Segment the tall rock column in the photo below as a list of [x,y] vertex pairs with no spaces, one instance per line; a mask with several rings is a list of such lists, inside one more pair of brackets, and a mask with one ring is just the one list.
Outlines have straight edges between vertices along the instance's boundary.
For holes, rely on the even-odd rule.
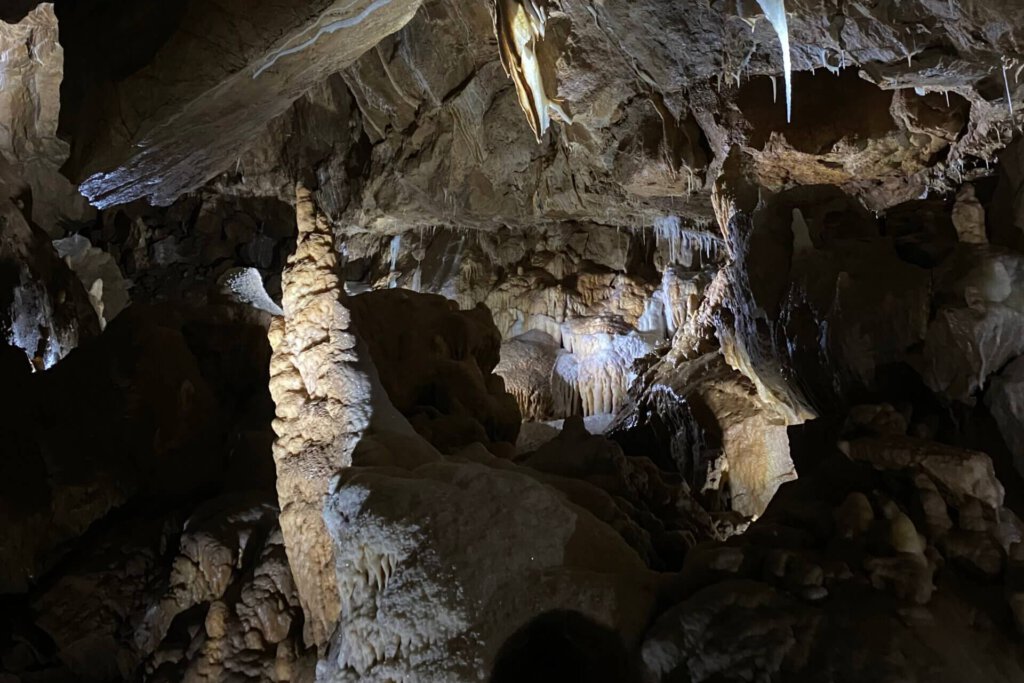
[[343,290],[337,274],[333,235],[329,226],[316,209],[310,190],[300,184],[296,190],[298,237],[295,251],[283,272],[283,316],[275,318],[268,334],[272,349],[270,389],[276,408],[274,456],[281,513],[280,520],[289,560],[306,617],[305,638],[308,644],[325,645],[335,628],[340,610],[333,548],[323,516],[324,501],[340,471],[351,464],[352,453],[370,419],[370,387],[366,376],[356,368],[355,336],[349,331],[350,313],[341,300]]

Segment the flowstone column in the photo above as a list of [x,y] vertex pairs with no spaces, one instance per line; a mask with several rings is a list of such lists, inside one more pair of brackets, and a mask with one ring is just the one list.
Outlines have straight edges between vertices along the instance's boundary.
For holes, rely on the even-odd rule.
[[308,644],[325,645],[335,628],[340,610],[333,546],[323,517],[324,501],[340,471],[351,465],[353,451],[371,419],[370,386],[364,374],[356,368],[355,336],[350,332],[350,313],[342,301],[343,289],[337,275],[333,234],[325,219],[317,212],[311,192],[301,184],[296,187],[297,245],[282,274],[283,316],[276,318],[268,331],[272,349],[270,391],[276,406],[274,457],[276,465],[281,524],[289,561],[306,617],[305,638]]

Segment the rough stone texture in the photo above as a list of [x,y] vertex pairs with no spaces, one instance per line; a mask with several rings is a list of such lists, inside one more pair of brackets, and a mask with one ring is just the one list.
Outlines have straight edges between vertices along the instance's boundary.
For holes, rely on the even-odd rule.
[[338,559],[338,575],[343,597],[339,629],[320,674],[326,681],[415,679],[426,681],[480,680],[487,676],[501,643],[524,623],[552,609],[573,609],[621,632],[627,641],[636,639],[648,617],[653,585],[641,560],[613,530],[527,475],[474,464],[436,463],[407,473],[357,468],[346,473],[329,506]]
[[[493,312],[495,323],[513,354],[517,346],[508,339],[537,334],[568,353],[558,354],[558,362],[546,370],[530,368],[531,377],[514,378],[508,372],[498,371],[516,387],[522,413],[541,419],[574,415],[610,414],[619,408],[634,377],[633,362],[672,336],[695,312],[705,275],[700,269],[716,260],[718,242],[685,230],[676,222],[655,229],[620,231],[598,226],[567,226],[540,231],[502,230],[497,233],[433,230],[384,238],[367,233],[351,235],[344,242],[348,288],[397,286],[446,295],[468,309],[483,303]],[[528,394],[539,392],[541,404],[532,407]]]
[[491,373],[499,361],[500,338],[484,306],[461,312],[454,303],[435,295],[413,293],[402,290],[382,290],[353,297],[349,302],[354,328],[361,339],[365,341],[383,387],[396,409],[432,444],[443,452],[449,452],[473,443],[505,442],[508,446],[515,443],[521,417],[499,377]]
[[[312,681],[314,658],[303,646],[301,633],[302,613],[277,520],[276,506],[229,499],[210,501],[186,522],[177,554],[173,559],[165,593],[146,612],[135,633],[134,644],[145,656],[146,681],[220,681],[237,677],[269,681]],[[193,633],[191,640],[179,641],[184,633]]]
[[[770,79],[781,74],[776,35],[753,3],[717,3],[692,7],[656,0],[616,7],[569,0],[543,7],[545,31],[534,47],[545,97],[563,110],[572,123],[554,123],[538,145],[513,83],[504,76],[486,4],[429,0],[410,22],[342,72],[348,94],[336,82],[309,95],[278,121],[218,186],[233,193],[284,187],[302,164],[295,161],[316,149],[321,204],[339,231],[367,229],[383,234],[441,225],[495,229],[576,221],[635,228],[676,216],[692,229],[707,230],[714,216],[710,192],[732,149],[742,150],[762,186],[778,191],[798,186],[832,183],[877,211],[917,198],[927,189],[950,190],[964,180],[987,173],[976,160],[989,158],[1011,139],[1011,123],[1002,81],[1003,56],[1013,53],[1020,10],[1014,3],[917,5],[886,8],[793,2],[788,3],[796,78],[794,122],[786,125],[784,104],[773,102]],[[321,130],[310,143],[286,144],[289,131]],[[1019,109],[1020,93],[1011,75],[1011,97]],[[512,2],[504,15],[532,5]],[[526,110],[539,110],[529,96]]]
[[688,360],[673,349],[649,369],[633,389],[630,403],[610,429],[617,439],[630,446],[642,441],[647,431],[661,431],[660,440],[668,445],[668,459],[701,494],[711,492],[710,509],[730,509],[748,517],[762,514],[780,485],[796,477],[789,451],[786,416],[775,404],[763,402],[755,388],[743,375],[727,366],[719,352]]
[[331,481],[352,462],[352,453],[370,418],[370,387],[364,374],[355,367],[355,338],[350,331],[350,312],[339,298],[342,292],[335,269],[334,241],[326,222],[318,215],[309,190],[300,185],[296,189],[298,244],[283,274],[283,316],[274,319],[269,332],[272,355],[270,388],[276,407],[274,458],[277,465],[277,485],[281,511],[281,526],[306,619],[306,642],[324,645],[336,625],[340,608],[340,598],[333,570],[336,562],[322,514]]
[[[649,631],[642,650],[646,681],[779,680],[912,680],[923,677],[941,681],[1018,679],[1024,662],[1009,630],[1015,585],[1005,570],[1007,553],[1020,542],[1020,521],[1002,505],[1002,491],[986,456],[921,442],[911,449],[877,448],[876,437],[850,443],[852,462],[840,456],[826,455],[814,471],[783,487],[764,516],[743,535],[722,545],[698,547],[689,555],[680,579],[685,599],[664,613]],[[986,616],[973,621],[964,617],[977,611],[978,599],[987,602]],[[952,460],[978,464],[977,468],[948,467]]]
[[1024,262],[1019,254],[966,245],[958,250],[937,274],[937,289],[941,306],[930,325],[918,366],[925,380],[932,389],[956,400],[970,401],[977,390],[985,385],[987,379],[1009,361],[1024,352],[1024,302],[1018,282],[1024,273]]
[[524,420],[539,421],[555,415],[553,393],[553,372],[560,350],[553,338],[545,332],[531,331],[507,340],[501,346],[499,363],[494,372],[503,378],[506,390],[515,398]]
[[[271,477],[266,422],[273,411],[263,386],[268,359],[262,329],[227,311],[192,311],[169,308],[134,309],[115,320],[101,337],[80,347],[50,371],[17,380],[17,374],[8,373],[20,393],[8,398],[11,408],[3,412],[4,432],[10,435],[11,455],[0,460],[0,516],[6,531],[0,544],[0,592],[20,594],[36,583],[70,551],[70,543],[117,507],[147,497],[185,497],[230,478],[239,488],[264,483]],[[109,422],[110,415],[118,415],[116,425]]]
[[74,235],[53,242],[58,254],[78,277],[86,291],[102,327],[108,323],[130,304],[129,286],[111,255],[91,245],[88,239],[80,235]]
[[59,170],[69,154],[69,145],[57,137],[58,117],[61,109],[60,89],[64,71],[64,51],[58,40],[57,18],[52,3],[41,3],[14,24],[0,22],[0,60],[3,64],[3,87],[0,93],[0,154],[12,167],[14,172],[31,188],[31,200],[27,202],[26,211],[29,219],[52,236],[63,236],[62,221],[76,222],[90,219],[94,212]]
[[275,199],[222,197],[206,192],[185,197],[168,208],[151,207],[141,202],[102,212],[99,221],[78,233],[99,249],[110,255],[126,278],[130,279],[132,301],[142,303],[185,300],[195,304],[224,302],[218,285],[226,274],[239,268],[256,268],[264,282],[269,295],[278,300],[280,296],[280,277],[285,261],[294,249],[296,231],[294,206]]
[[20,184],[8,181],[0,160],[0,331],[6,343],[21,349],[34,367],[41,370],[52,366],[82,342],[99,333],[99,321],[82,283],[58,256],[45,233],[28,222],[18,204],[17,194]]
[[[663,571],[678,568],[687,551],[702,539],[718,538],[712,519],[699,504],[679,475],[659,469],[648,457],[625,454],[618,444],[602,436],[588,434],[579,417],[566,419],[561,433],[535,450],[520,456],[520,463],[550,476],[543,481],[563,491],[574,501],[614,528],[650,567]],[[584,482],[603,491],[610,499],[603,500],[576,482]]]
[[275,316],[283,315],[283,310],[277,305],[266,291],[259,271],[254,268],[240,268],[229,271],[221,278],[222,286],[226,294],[238,302],[242,303]]
[[[61,14],[71,27],[65,41],[70,59],[79,60],[73,86],[66,93],[70,105],[61,112],[61,132],[73,140],[71,156],[65,170],[95,206],[106,207],[143,198],[157,204],[167,204],[227,169],[247,143],[313,85],[351,63],[384,36],[406,24],[420,3],[410,0],[344,2],[323,0],[300,4],[271,0],[220,3],[170,2],[147,18],[141,16],[161,3],[141,5],[132,14],[147,29],[131,37],[132,22],[116,22],[117,7],[98,8],[95,3],[81,4]],[[120,55],[105,55],[95,43],[126,41]]]
[[[4,605],[0,626],[0,669],[20,680],[84,681],[137,680],[151,681],[224,680],[224,670],[268,680],[286,680],[285,672],[306,670],[311,681],[313,664],[301,643],[301,611],[295,599],[280,537],[265,543],[264,536],[276,528],[271,451],[273,405],[266,387],[269,357],[264,326],[243,308],[191,308],[181,306],[133,307],[46,372],[31,374],[21,352],[3,345],[5,387],[0,413],[6,446],[0,464],[0,521],[5,531],[0,542],[0,588]],[[189,591],[200,588],[197,575],[226,578],[217,597],[240,615],[212,646],[201,627],[211,598],[196,599],[176,620],[162,612],[161,596],[174,581]],[[290,609],[295,627],[280,648],[258,620]],[[172,579],[172,563],[178,543],[199,569]],[[172,627],[143,642],[137,638],[149,618]],[[210,501],[211,493],[257,490],[256,495],[231,493]],[[237,535],[233,541],[216,529],[228,529]],[[264,585],[270,576],[280,591]],[[240,549],[224,563],[231,546]]]
[[985,395],[985,401],[997,423],[1004,439],[1013,454],[1015,467],[1024,477],[1024,359],[1017,358],[1006,366],[1000,374],[994,377]]
[[[57,580],[32,602],[38,628],[51,638],[60,667],[50,668],[50,676],[66,675],[77,681],[138,680],[156,682],[187,681],[220,681],[238,677],[267,681],[312,681],[315,656],[301,645],[302,616],[277,523],[277,507],[262,501],[262,494],[232,494],[206,501],[184,520],[178,512],[165,515],[137,515],[135,519],[117,520],[113,527],[97,535],[88,553],[73,558]],[[31,681],[32,671],[14,670]],[[8,651],[4,662],[13,662]]]
[[[1024,590],[1020,480],[1007,465],[1015,439],[1015,359],[1020,357],[1020,147],[1007,149],[998,172],[987,167],[1013,135],[1024,8],[1015,2],[786,3],[795,69],[794,122],[771,94],[782,60],[762,2],[425,2],[408,24],[415,3],[123,2],[59,3],[68,75],[62,84],[61,127],[74,152],[66,167],[101,204],[142,196],[165,204],[216,173],[213,184],[163,210],[123,205],[76,229],[136,282],[135,301],[178,297],[217,302],[216,283],[243,268],[260,300],[283,296],[282,317],[222,306],[208,317],[144,321],[130,310],[49,372],[33,376],[17,351],[0,346],[11,395],[4,395],[4,435],[18,457],[0,461],[0,515],[17,531],[0,539],[7,591],[0,621],[0,662],[23,679],[304,680],[318,659],[321,679],[538,680],[553,660],[577,675],[628,682],[631,654],[653,680],[1020,680]],[[273,341],[280,523],[265,497],[210,499],[270,463],[265,347],[236,346],[253,335],[214,322],[236,316]],[[13,114],[33,140],[51,137],[55,57],[23,42],[9,52],[24,77],[4,101],[47,105]],[[530,417],[571,415],[538,445],[512,446],[520,416],[493,369],[500,369]],[[617,410],[615,441],[588,434],[578,415]],[[498,365],[502,338],[509,350],[526,335],[551,341]],[[33,215],[21,179],[10,183],[13,211]],[[332,21],[363,12],[365,23],[318,36]],[[61,300],[49,283],[33,301]],[[281,278],[298,222],[299,246]],[[33,256],[25,278],[41,283]]]

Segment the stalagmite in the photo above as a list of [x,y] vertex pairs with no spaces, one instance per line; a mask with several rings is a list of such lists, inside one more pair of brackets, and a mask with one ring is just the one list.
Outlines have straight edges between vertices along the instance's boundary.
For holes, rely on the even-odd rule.
[[328,223],[317,213],[310,190],[301,185],[296,188],[297,246],[282,275],[282,316],[274,320],[268,333],[272,349],[270,391],[276,405],[274,457],[278,475],[277,483],[281,512],[281,527],[306,620],[306,642],[323,645],[333,632],[340,610],[340,600],[335,574],[335,557],[323,516],[325,497],[339,472],[351,464],[352,452],[370,420],[370,385],[364,374],[356,368],[355,337],[350,331],[350,313],[341,300],[344,293],[335,272],[334,240]]

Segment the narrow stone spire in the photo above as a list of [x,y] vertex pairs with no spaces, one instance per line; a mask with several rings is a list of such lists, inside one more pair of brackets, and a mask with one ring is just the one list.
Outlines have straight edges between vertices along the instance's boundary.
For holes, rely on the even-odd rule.
[[340,611],[333,547],[323,517],[324,502],[333,481],[343,469],[351,465],[353,450],[370,422],[370,386],[364,374],[356,368],[355,337],[349,330],[351,314],[342,301],[343,289],[335,271],[336,261],[332,229],[317,211],[310,190],[299,183],[296,189],[298,237],[296,248],[282,275],[282,317],[275,318],[268,333],[272,349],[270,389],[276,408],[274,455],[283,535],[306,619],[304,636],[308,643],[323,646],[334,631]]

